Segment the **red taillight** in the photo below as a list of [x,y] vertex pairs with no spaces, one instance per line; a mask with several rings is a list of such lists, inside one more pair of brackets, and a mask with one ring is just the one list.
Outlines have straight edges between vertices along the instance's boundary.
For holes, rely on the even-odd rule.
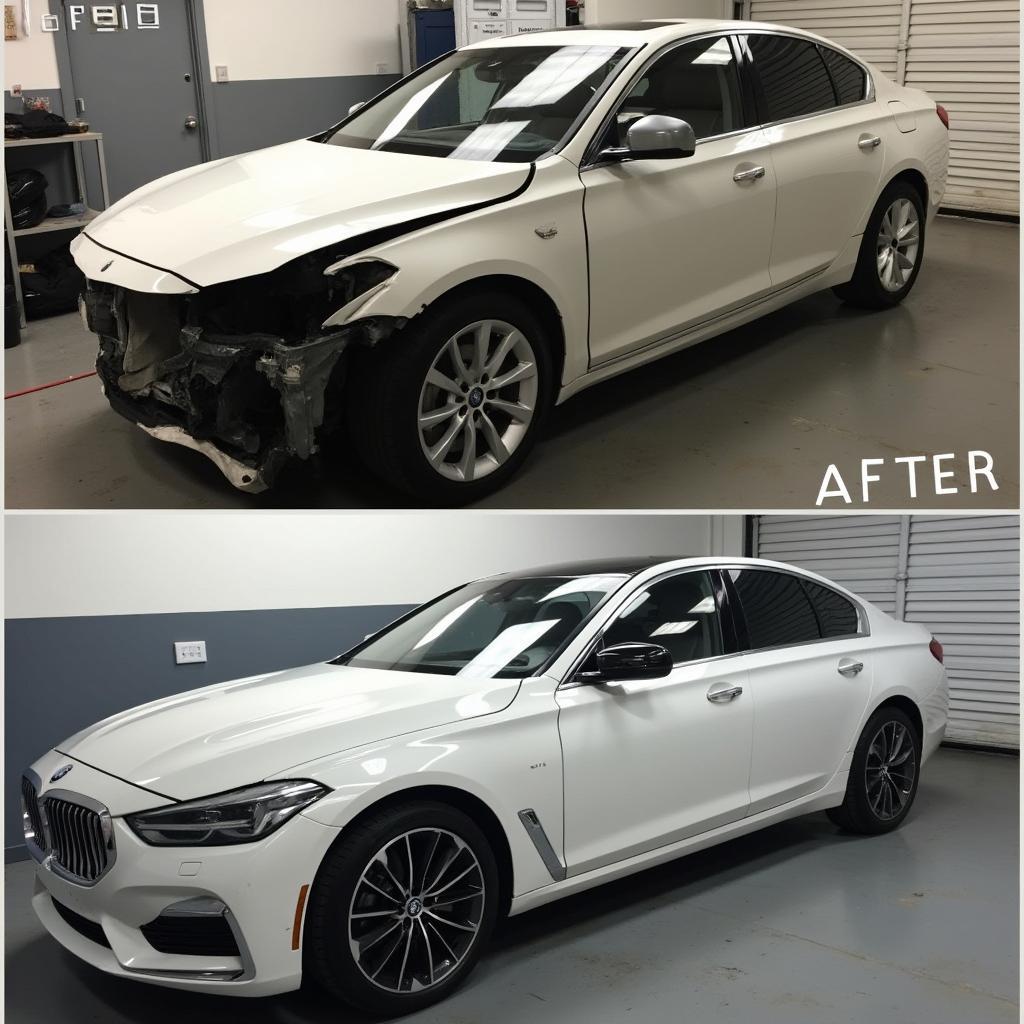
[[946,129],[949,130],[950,124],[948,111],[941,105],[937,103],[936,108],[936,112]]
[[944,652],[942,644],[938,640],[933,637],[930,642],[929,647],[930,652],[935,659],[941,664],[944,662]]

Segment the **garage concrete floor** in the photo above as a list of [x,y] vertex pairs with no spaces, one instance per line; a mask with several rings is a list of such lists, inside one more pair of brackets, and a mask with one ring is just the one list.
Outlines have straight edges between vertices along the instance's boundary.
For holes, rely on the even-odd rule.
[[[814,296],[733,332],[593,388],[554,411],[547,433],[521,474],[483,504],[498,508],[804,508],[814,506],[828,464],[838,464],[858,508],[1018,507],[1018,230],[1011,225],[942,217],[934,225],[924,268],[911,298],[898,310],[867,314],[842,306],[829,292]],[[93,377],[6,402],[7,507],[19,508],[403,507],[415,503],[373,482],[343,446],[287,468],[273,492],[253,497],[233,490],[204,456],[153,440],[109,410]],[[21,346],[6,353],[7,392],[92,369],[94,346],[75,314],[32,323]],[[894,457],[954,452],[957,494],[936,496],[929,467],[923,467],[917,502],[908,495],[905,467],[892,464]],[[969,494],[965,455],[976,448],[992,454],[1000,490]],[[868,506],[860,498],[861,458],[888,459]],[[835,498],[824,507],[848,508]]]
[[[440,1006],[404,1019],[421,1024],[534,1021],[567,1024],[715,1022],[719,1024],[860,1024],[871,1020],[919,1024],[985,1024],[1018,1020],[1018,759],[943,748],[925,768],[916,804],[903,827],[888,836],[869,838],[840,835],[821,814],[798,819],[512,919],[506,923],[467,986]],[[6,1020],[9,1024],[180,1023],[310,1024],[359,1020],[313,990],[250,1003],[181,993],[108,977],[75,960],[44,934],[29,906],[32,868],[23,862],[6,868]]]

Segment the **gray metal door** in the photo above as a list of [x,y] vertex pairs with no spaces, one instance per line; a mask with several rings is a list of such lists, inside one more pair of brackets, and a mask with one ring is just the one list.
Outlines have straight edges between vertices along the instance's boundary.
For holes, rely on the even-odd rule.
[[198,163],[205,158],[201,129],[189,4],[181,0],[144,4],[107,4],[75,3],[64,0],[62,32],[69,52],[78,116],[88,121],[92,130],[103,132],[111,198],[113,202],[151,180]]

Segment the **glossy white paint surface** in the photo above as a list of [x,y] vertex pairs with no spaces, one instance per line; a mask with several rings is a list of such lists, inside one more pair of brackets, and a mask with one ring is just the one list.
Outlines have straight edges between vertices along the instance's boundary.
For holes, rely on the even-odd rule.
[[[136,290],[186,290],[165,272],[202,286],[267,272],[299,256],[382,227],[401,225],[425,215],[494,202],[489,208],[410,231],[391,241],[369,246],[360,255],[387,260],[399,268],[397,277],[355,310],[354,316],[413,317],[453,288],[493,275],[517,277],[546,293],[561,316],[566,352],[559,401],[605,378],[732,328],[815,291],[850,280],[868,214],[889,180],[907,169],[923,174],[929,189],[929,217],[937,211],[945,186],[949,139],[925,93],[892,84],[873,68],[874,96],[871,101],[701,142],[692,158],[587,168],[586,150],[636,73],[661,47],[689,37],[765,29],[753,22],[687,20],[642,33],[587,30],[587,43],[639,48],[560,152],[539,160],[528,189],[504,201],[525,183],[529,167],[356,150],[301,141],[192,168],[150,184],[112,207],[87,228],[94,240],[156,269],[121,259],[100,273],[109,256],[80,237],[74,249],[84,273]],[[538,45],[537,35],[474,43],[474,48]],[[736,184],[732,174],[750,165],[765,166],[764,179]],[[545,43],[579,44],[579,32],[544,33]],[[857,147],[863,134],[878,135],[882,144],[868,152]],[[534,231],[553,226],[559,234],[544,241]],[[787,27],[788,34],[819,38]]]
[[[543,675],[518,682],[320,665],[216,685],[127,711],[73,737],[33,765],[46,793],[54,769],[72,762],[74,770],[55,785],[106,804],[116,821],[117,860],[93,888],[73,885],[39,866],[36,908],[43,923],[68,948],[104,971],[129,975],[136,970],[216,969],[155,954],[137,930],[171,901],[213,893],[232,909],[253,959],[253,977],[241,982],[205,981],[138,975],[162,985],[258,996],[299,986],[302,956],[291,948],[291,927],[299,888],[312,880],[323,855],[353,819],[385,797],[441,786],[475,797],[494,814],[510,846],[514,913],[775,821],[841,803],[853,748],[872,710],[894,695],[911,700],[922,712],[924,760],[937,746],[944,732],[948,695],[944,670],[928,651],[929,634],[922,626],[895,622],[874,606],[858,600],[868,635],[758,652],[741,653],[680,665],[666,679],[602,686],[572,685],[572,670],[596,638],[649,582],[667,573],[711,566],[776,565],[747,559],[704,557],[664,563],[635,575],[583,626]],[[317,780],[331,791],[263,841],[231,847],[155,848],[144,845],[121,820],[126,814],[274,778]],[[108,931],[113,953],[82,939],[53,912],[46,891]],[[526,807],[535,810],[566,873],[555,881],[517,817]],[[728,704],[709,703],[706,692],[723,684],[743,686],[743,694]],[[837,674],[838,662],[850,656],[864,662],[866,670],[851,679]],[[183,875],[181,865],[199,862],[199,874]]]

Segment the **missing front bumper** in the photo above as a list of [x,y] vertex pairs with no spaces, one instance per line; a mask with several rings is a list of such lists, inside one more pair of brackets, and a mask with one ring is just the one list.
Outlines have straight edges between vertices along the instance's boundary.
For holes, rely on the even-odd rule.
[[321,434],[333,427],[340,410],[347,365],[346,353],[352,345],[372,345],[391,334],[403,322],[390,318],[369,318],[296,338],[267,333],[234,333],[216,330],[190,316],[189,298],[147,295],[92,282],[82,301],[85,323],[100,339],[97,370],[112,408],[155,438],[188,447],[209,457],[234,487],[254,494],[267,489],[290,458],[307,459],[318,450]]

